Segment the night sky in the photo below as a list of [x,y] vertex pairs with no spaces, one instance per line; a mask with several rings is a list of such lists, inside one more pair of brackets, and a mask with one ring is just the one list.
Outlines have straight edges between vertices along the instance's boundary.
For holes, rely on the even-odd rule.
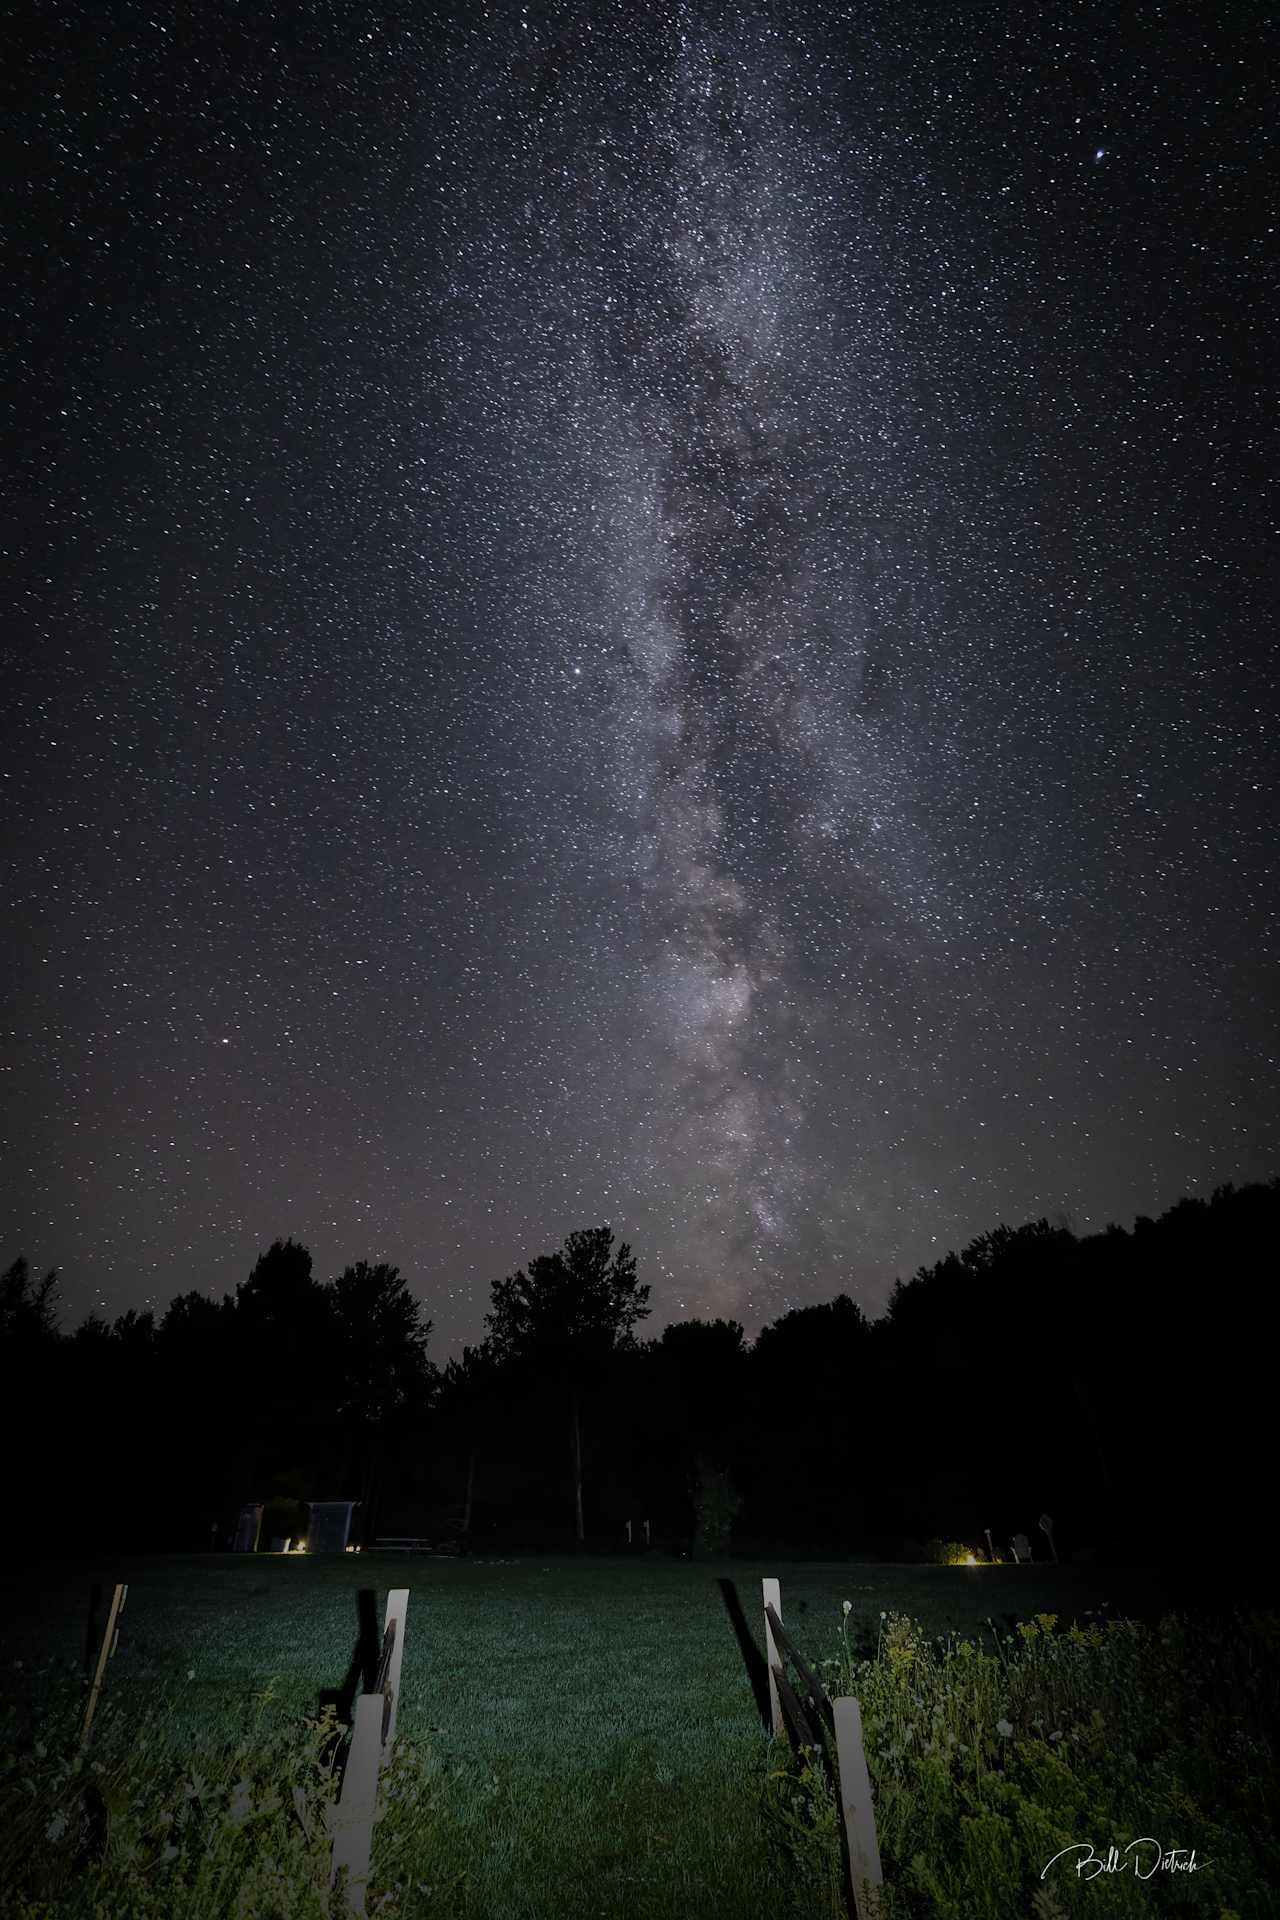
[[302,1239],[325,1279],[358,1258],[398,1263],[436,1325],[435,1359],[480,1336],[491,1283],[579,1227],[609,1222],[633,1246],[660,1325],[708,1312],[760,1322],[844,1289],[874,1314],[894,1281],[1001,1221],[1066,1217],[1079,1233],[1280,1170],[1276,1053],[1276,422],[1275,39],[1256,8],[736,5],[64,5],[21,9],[5,61],[3,572],[4,979],[1,1257],[60,1267],[64,1323],[236,1285],[276,1236]]

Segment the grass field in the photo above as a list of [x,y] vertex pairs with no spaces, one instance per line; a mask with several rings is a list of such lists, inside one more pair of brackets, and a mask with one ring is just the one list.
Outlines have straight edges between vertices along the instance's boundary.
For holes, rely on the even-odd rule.
[[800,1644],[817,1659],[837,1653],[845,1599],[856,1641],[873,1650],[883,1612],[908,1613],[929,1633],[990,1634],[985,1624],[1052,1611],[1066,1624],[1106,1604],[1108,1613],[1148,1619],[1200,1595],[1165,1575],[1062,1567],[941,1568],[870,1565],[695,1563],[660,1560],[499,1560],[361,1555],[330,1558],[214,1556],[46,1566],[5,1580],[0,1655],[8,1695],[23,1719],[38,1709],[52,1679],[82,1659],[90,1580],[129,1581],[120,1650],[109,1671],[105,1742],[163,1698],[168,1715],[165,1739],[185,1760],[223,1744],[250,1697],[271,1686],[270,1716],[297,1725],[347,1676],[357,1632],[359,1589],[376,1589],[378,1625],[389,1586],[410,1588],[398,1731],[427,1755],[437,1789],[427,1869],[418,1851],[411,1911],[514,1916],[701,1916],[740,1920],[779,1913],[778,1857],[761,1808],[770,1750],[732,1605],[760,1644],[762,1575],[781,1578],[784,1616]]

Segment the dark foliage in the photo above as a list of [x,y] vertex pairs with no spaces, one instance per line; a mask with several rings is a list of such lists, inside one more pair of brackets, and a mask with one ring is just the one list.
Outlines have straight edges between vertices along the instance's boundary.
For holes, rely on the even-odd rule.
[[666,1550],[918,1558],[929,1539],[957,1540],[1007,1556],[1013,1533],[1027,1534],[1040,1558],[1051,1550],[1038,1518],[1051,1513],[1058,1552],[1154,1562],[1195,1549],[1246,1551],[1263,1536],[1256,1488],[1271,1386],[1270,1293],[1280,1221],[1280,1181],[1181,1202],[1161,1218],[1083,1238],[1044,1221],[996,1229],[896,1287],[885,1316],[870,1324],[848,1296],[782,1314],[750,1346],[736,1321],[685,1321],[641,1345],[634,1330],[650,1309],[632,1254],[606,1227],[584,1230],[493,1287],[487,1339],[438,1374],[426,1355],[431,1322],[395,1267],[359,1263],[328,1284],[316,1280],[306,1248],[278,1239],[230,1297],[177,1294],[161,1317],[132,1313],[58,1333],[53,1273],[37,1284],[21,1259],[0,1278],[0,1385],[8,1460],[22,1489],[20,1532],[30,1545],[113,1543],[191,1548],[225,1544],[240,1501],[262,1499],[282,1532],[304,1498],[357,1498],[366,1538],[382,1530],[510,1548],[588,1544],[615,1552],[651,1543]]

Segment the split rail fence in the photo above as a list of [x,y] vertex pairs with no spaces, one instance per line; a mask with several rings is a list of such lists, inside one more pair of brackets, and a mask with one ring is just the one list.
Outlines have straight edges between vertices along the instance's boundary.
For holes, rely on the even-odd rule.
[[[831,1698],[788,1635],[782,1621],[780,1583],[768,1577],[762,1582],[772,1731],[775,1738],[787,1732],[796,1746],[808,1750],[829,1772],[841,1806],[846,1865],[855,1920],[876,1920],[883,1881],[858,1700],[851,1697]],[[380,1655],[372,1688],[357,1698],[340,1794],[332,1815],[331,1887],[345,1870],[347,1901],[356,1914],[364,1913],[381,1767],[395,1739],[409,1588],[388,1591]],[[128,1587],[120,1583],[114,1589],[80,1737],[81,1749],[86,1745],[110,1656],[115,1649]],[[96,1593],[89,1627],[91,1639],[96,1622]]]
[[[797,1747],[809,1749],[829,1772],[841,1806],[848,1877],[856,1920],[875,1920],[880,1904],[878,1890],[883,1883],[869,1774],[866,1761],[859,1701],[851,1696],[832,1699],[787,1635],[782,1622],[780,1583],[768,1577],[762,1581],[772,1729],[775,1739],[786,1730]],[[797,1685],[793,1685],[787,1667],[794,1673]]]
[[[409,1589],[401,1588],[388,1591],[379,1659],[372,1688],[357,1698],[339,1797],[332,1813],[331,1887],[345,1868],[347,1903],[356,1914],[364,1913],[380,1773],[383,1763],[395,1739]],[[106,1626],[102,1636],[79,1740],[81,1752],[87,1745],[108,1662],[118,1643],[120,1619],[128,1592],[127,1584],[117,1583],[114,1588]],[[91,1652],[98,1616],[99,1591],[95,1588],[91,1597],[87,1655]]]

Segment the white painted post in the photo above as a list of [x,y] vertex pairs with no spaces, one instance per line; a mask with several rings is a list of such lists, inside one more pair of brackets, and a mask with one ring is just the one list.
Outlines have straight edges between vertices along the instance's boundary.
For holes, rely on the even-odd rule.
[[649,1519],[645,1519],[644,1524],[645,1542],[647,1548],[651,1545],[650,1533],[650,1523]]
[[119,1634],[118,1621],[126,1603],[128,1584],[118,1583],[115,1587],[81,1731],[79,1745],[82,1750],[87,1743],[92,1722],[104,1681],[107,1661],[115,1651]]
[[[779,1664],[779,1656],[766,1612],[765,1621],[766,1653],[768,1671],[772,1729],[772,1733],[775,1738],[783,1732],[783,1719],[780,1699],[774,1672],[775,1665]],[[780,1585],[778,1579],[766,1578],[762,1580],[763,1604],[766,1609],[771,1604],[781,1621]]]
[[382,1743],[383,1696],[380,1692],[360,1696],[356,1702],[351,1746],[335,1816],[330,1885],[335,1885],[341,1867],[347,1867],[347,1898],[354,1912],[363,1914],[369,1869],[372,1829],[375,1815]]
[[626,1534],[628,1547],[632,1545],[632,1522],[629,1517],[626,1522]]
[[394,1619],[396,1624],[395,1638],[385,1684],[390,1696],[390,1710],[385,1744],[389,1749],[395,1738],[400,1688],[401,1667],[405,1640],[408,1589],[393,1589],[388,1592],[384,1625],[384,1638],[387,1625]]
[[842,1697],[832,1702],[841,1800],[847,1838],[852,1884],[858,1920],[874,1920],[879,1904],[875,1890],[883,1884],[870,1782],[865,1755],[859,1702],[856,1698]]

